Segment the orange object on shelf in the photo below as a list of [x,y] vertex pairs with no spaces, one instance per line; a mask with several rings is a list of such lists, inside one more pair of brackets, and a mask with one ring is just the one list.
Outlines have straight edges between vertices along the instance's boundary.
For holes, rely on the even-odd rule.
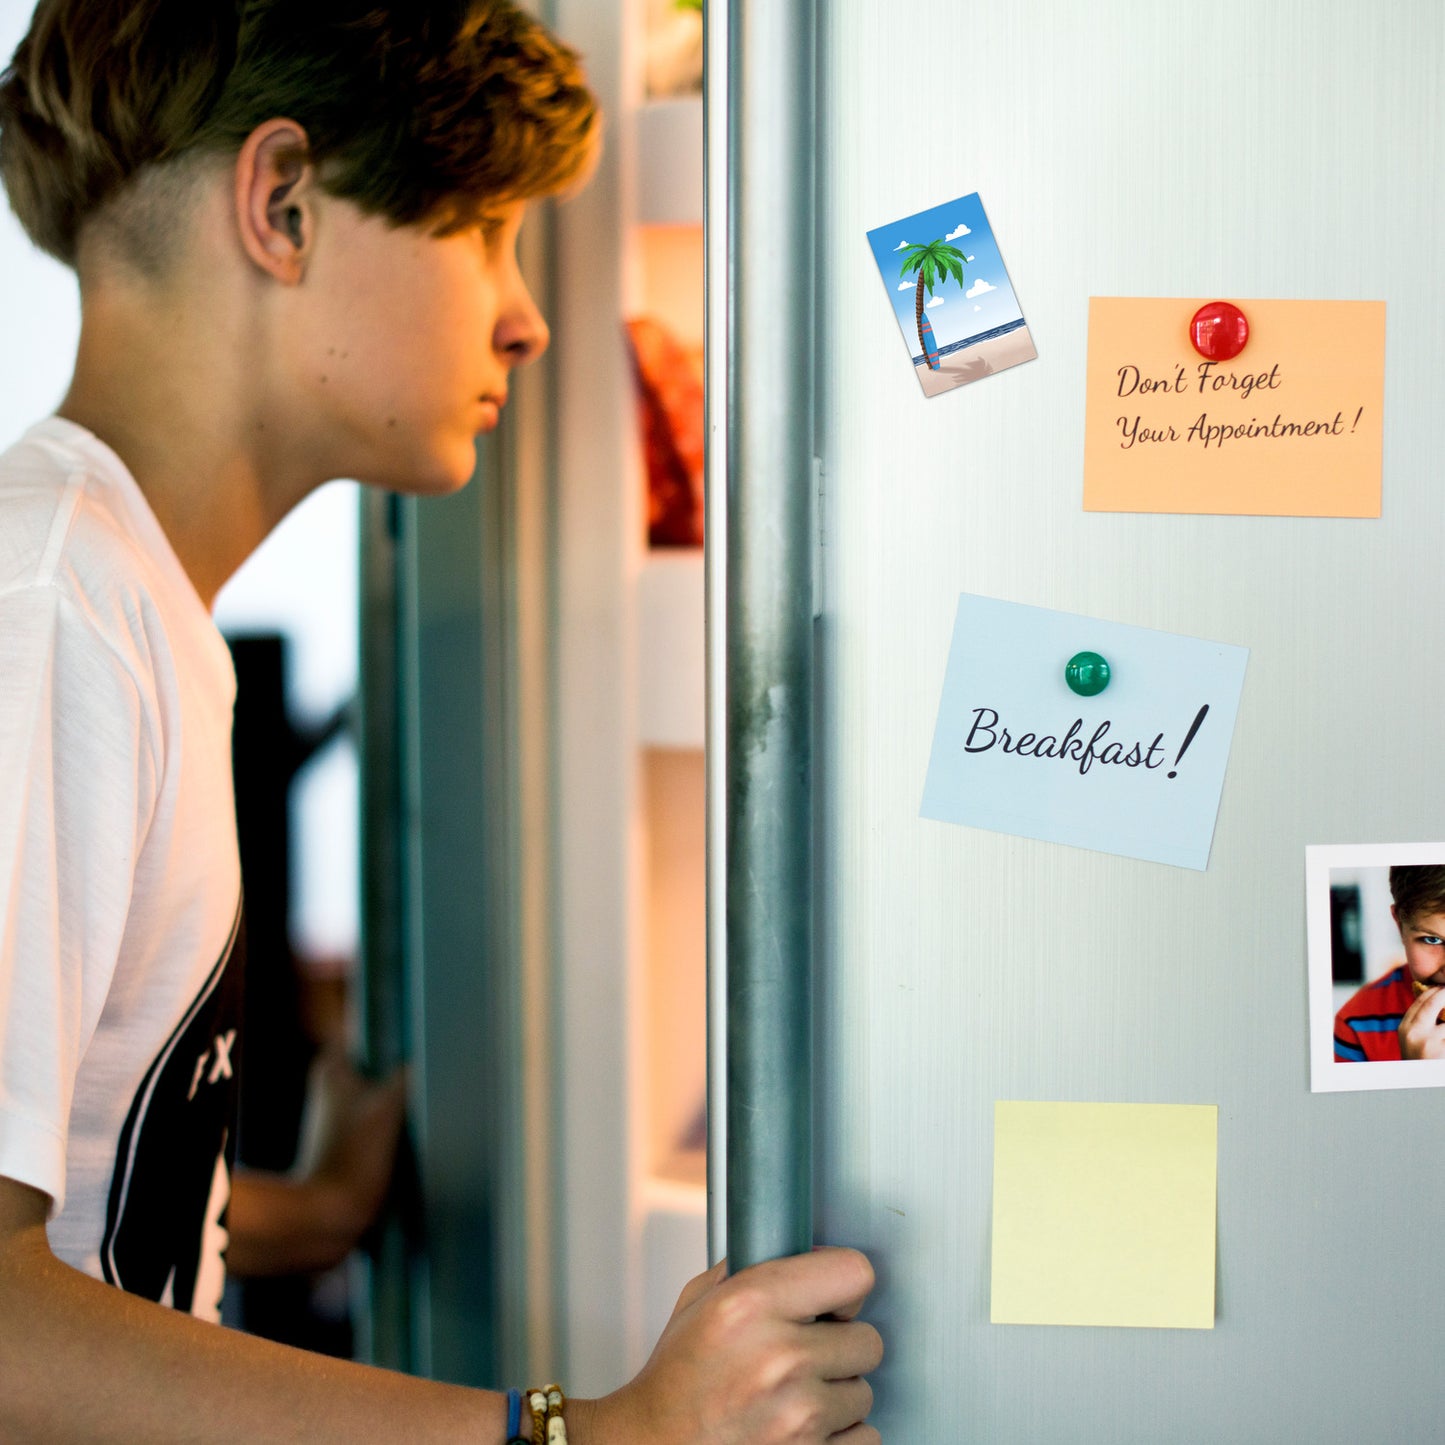
[[656,547],[699,546],[703,542],[704,492],[704,396],[701,349],[683,347],[662,324],[642,316],[626,323],[637,383],[648,487],[649,544]]

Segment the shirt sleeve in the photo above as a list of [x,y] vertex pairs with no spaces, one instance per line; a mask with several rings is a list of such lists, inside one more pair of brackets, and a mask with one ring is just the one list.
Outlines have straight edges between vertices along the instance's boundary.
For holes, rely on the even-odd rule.
[[1334,1058],[1336,1062],[1364,1062],[1367,1058],[1362,1042],[1352,1024],[1344,1018],[1342,1010],[1336,1017],[1334,1027]]
[[155,772],[139,690],[122,660],[69,598],[54,587],[35,586],[0,595],[0,1174],[49,1194],[54,1214],[64,1204],[67,1130],[77,1071],[104,1004],[124,935],[138,850],[153,804]]

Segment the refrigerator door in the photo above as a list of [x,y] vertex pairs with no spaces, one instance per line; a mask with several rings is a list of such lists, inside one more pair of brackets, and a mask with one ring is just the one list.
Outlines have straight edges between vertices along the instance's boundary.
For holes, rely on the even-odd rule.
[[[922,0],[902,12],[855,0],[820,6],[817,252],[759,259],[816,281],[824,578],[816,773],[822,798],[816,1004],[818,1237],[869,1249],[881,1281],[870,1311],[889,1342],[875,1417],[887,1441],[928,1424],[928,1439],[1124,1445],[1433,1438],[1445,1389],[1437,1356],[1445,1315],[1433,1245],[1445,1182],[1441,1095],[1428,1089],[1315,1096],[1308,1073],[1303,851],[1308,843],[1430,841],[1445,833],[1438,737],[1445,706],[1445,624],[1439,581],[1445,510],[1438,463],[1445,273],[1437,254],[1445,220],[1445,9],[1424,0],[1297,4]],[[921,819],[919,810],[958,595],[967,592],[1247,646],[1251,655],[1208,869],[1200,872]],[[1372,520],[1085,513],[1080,502],[1089,296],[1382,298],[1387,304],[1383,518]],[[1217,1305],[1213,1330],[991,1325],[990,1272],[994,1103],[1003,1099],[1218,1105]],[[979,191],[1037,347],[1039,359],[930,399],[919,391],[865,234],[871,228],[975,191]]]

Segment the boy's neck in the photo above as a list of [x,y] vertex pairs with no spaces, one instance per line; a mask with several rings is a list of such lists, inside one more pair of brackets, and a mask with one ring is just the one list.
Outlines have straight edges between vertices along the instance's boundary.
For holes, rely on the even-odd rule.
[[265,405],[236,340],[242,328],[229,325],[224,302],[201,311],[187,306],[169,312],[137,306],[132,298],[87,297],[74,379],[56,414],[88,429],[115,452],[130,470],[203,602],[210,610],[220,589],[293,506],[328,478],[290,449],[280,455],[284,429],[274,411]]

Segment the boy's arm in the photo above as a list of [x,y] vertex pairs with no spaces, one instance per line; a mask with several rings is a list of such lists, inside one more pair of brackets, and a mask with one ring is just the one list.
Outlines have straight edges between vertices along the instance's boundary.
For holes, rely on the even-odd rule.
[[47,1196],[22,1184],[0,1179],[0,1439],[60,1445],[124,1445],[237,1440],[349,1445],[359,1440],[427,1445],[501,1445],[505,1435],[505,1403],[502,1397],[318,1356],[224,1329],[127,1294],[70,1268],[53,1257],[46,1238]]
[[[503,1445],[506,1421],[503,1397],[317,1356],[227,1330],[131,1296],[65,1266],[50,1253],[45,1229],[47,1196],[0,1177],[0,1439],[59,1445],[157,1445],[234,1440],[349,1445],[359,1439],[383,1445]],[[869,1263],[852,1250],[828,1250],[766,1264],[726,1280],[716,1270],[689,1285],[650,1363],[635,1381],[600,1401],[575,1401],[567,1412],[572,1445],[875,1445],[878,1433],[862,1423],[871,1408],[871,1392],[860,1376],[878,1365],[883,1347],[873,1327],[852,1319],[873,1284]]]
[[372,1221],[344,1188],[328,1181],[241,1168],[233,1179],[227,1218],[228,1242],[226,1253],[227,1276],[243,1280],[302,1274],[319,1274],[336,1267],[352,1252]]
[[1345,1016],[1348,1004],[1335,1015],[1333,1034],[1333,1054],[1335,1062],[1366,1062],[1366,1056],[1362,1042],[1357,1032]]

